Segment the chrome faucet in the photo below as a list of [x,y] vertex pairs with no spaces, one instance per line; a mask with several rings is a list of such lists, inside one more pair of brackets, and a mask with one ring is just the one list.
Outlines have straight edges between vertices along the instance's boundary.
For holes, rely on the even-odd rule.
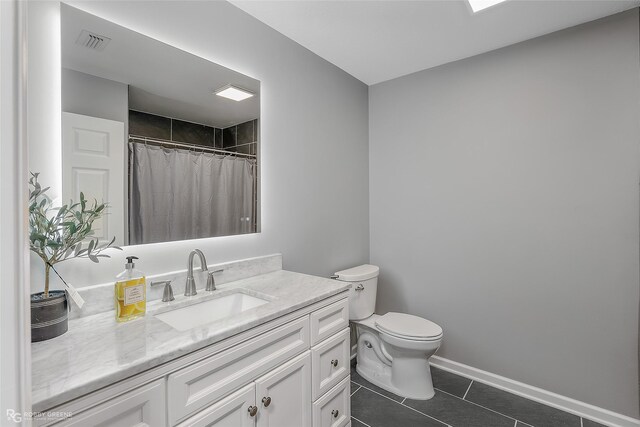
[[201,270],[208,272],[206,259],[202,251],[198,249],[194,249],[189,255],[188,262],[188,272],[185,287],[184,296],[193,296],[197,294],[195,280],[193,274],[193,263],[194,255],[198,255],[200,260]]

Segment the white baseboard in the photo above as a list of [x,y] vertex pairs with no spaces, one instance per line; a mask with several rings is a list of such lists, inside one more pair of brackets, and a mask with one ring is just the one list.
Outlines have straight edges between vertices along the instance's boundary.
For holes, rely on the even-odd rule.
[[597,422],[612,427],[640,427],[640,420],[636,419],[605,409],[570,398],[520,382],[437,356],[431,356],[430,361],[431,365],[440,369],[454,373],[465,377],[526,398]]

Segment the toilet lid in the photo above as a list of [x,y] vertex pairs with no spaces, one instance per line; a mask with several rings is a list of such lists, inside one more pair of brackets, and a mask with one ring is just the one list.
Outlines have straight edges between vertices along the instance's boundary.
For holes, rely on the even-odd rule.
[[440,338],[443,333],[442,327],[426,319],[420,317],[402,313],[390,312],[376,319],[376,326],[383,332],[402,338],[418,340],[430,340]]

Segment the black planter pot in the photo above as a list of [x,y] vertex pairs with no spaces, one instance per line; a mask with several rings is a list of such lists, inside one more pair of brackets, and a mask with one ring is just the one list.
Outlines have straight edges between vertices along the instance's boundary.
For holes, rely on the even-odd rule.
[[31,342],[35,342],[47,340],[64,334],[68,329],[68,318],[69,300],[68,302],[66,291],[49,291],[49,298],[44,298],[44,292],[31,294]]

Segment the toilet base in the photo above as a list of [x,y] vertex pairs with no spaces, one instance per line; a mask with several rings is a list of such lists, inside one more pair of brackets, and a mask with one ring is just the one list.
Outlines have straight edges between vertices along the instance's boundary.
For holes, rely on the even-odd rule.
[[363,328],[363,325],[358,325],[360,328],[357,349],[357,360],[356,371],[362,378],[379,387],[402,397],[417,400],[427,400],[433,397],[435,393],[433,387],[428,357],[437,349],[437,345],[427,354],[423,351],[409,351],[405,349],[399,353],[394,347],[381,341],[377,332],[373,329]]
[[423,384],[422,390],[418,391],[411,391],[399,388],[392,384],[391,369],[385,366],[388,369],[377,370],[367,366],[363,366],[359,363],[357,363],[356,368],[357,373],[364,379],[373,384],[385,390],[404,398],[415,400],[429,400],[434,396],[435,392],[433,388],[429,366],[427,365],[427,371],[420,374],[420,377],[429,380]]

